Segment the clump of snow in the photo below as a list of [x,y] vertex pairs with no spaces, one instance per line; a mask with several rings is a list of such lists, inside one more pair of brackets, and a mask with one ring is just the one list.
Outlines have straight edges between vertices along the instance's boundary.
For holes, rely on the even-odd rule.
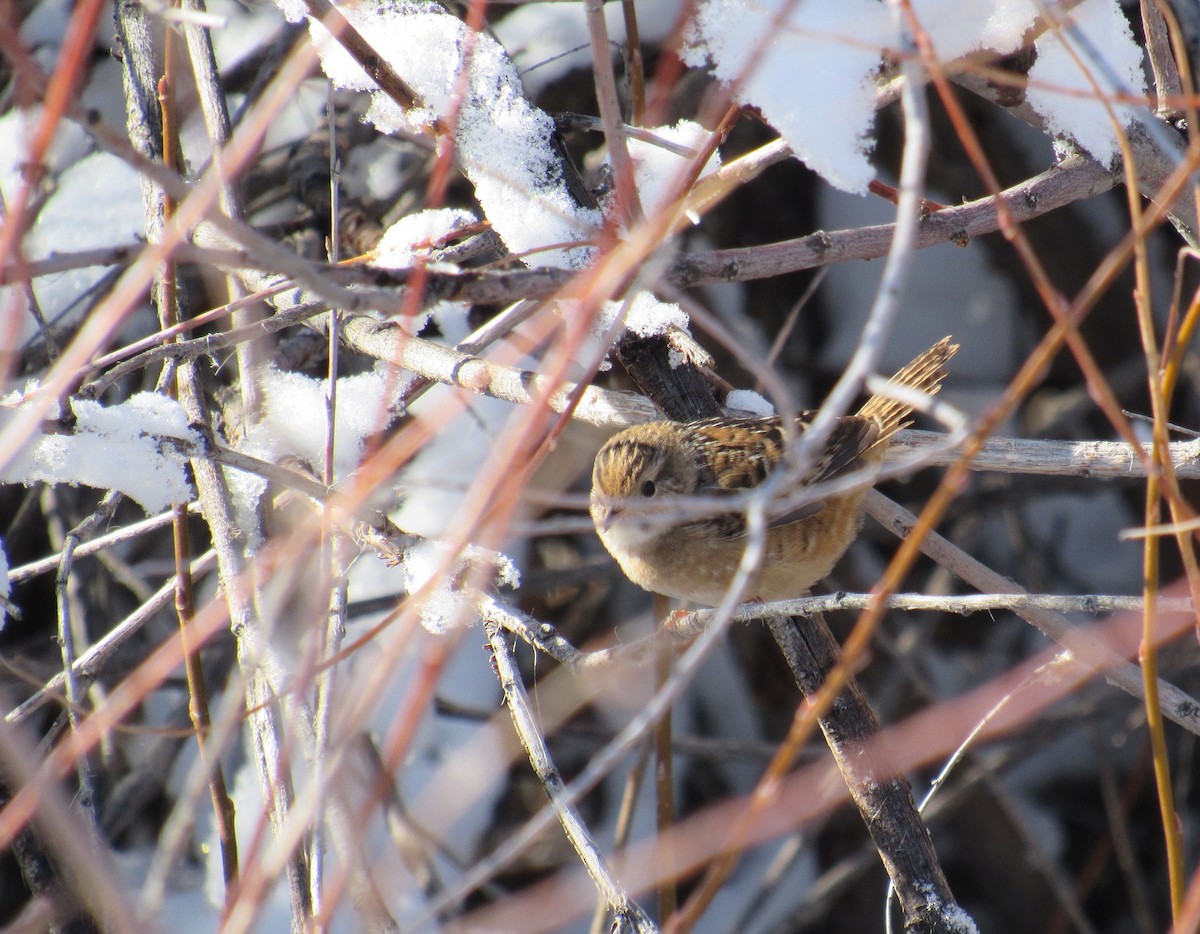
[[689,320],[686,314],[677,304],[664,302],[647,292],[640,292],[635,297],[626,315],[625,321],[626,329],[640,336],[648,337],[667,333],[672,327],[687,330]]
[[[647,129],[655,136],[682,149],[692,151],[692,156],[645,140],[629,138],[628,149],[634,165],[635,182],[643,210],[648,215],[665,206],[668,199],[677,192],[680,175],[692,164],[694,156],[707,141],[711,133],[701,125],[689,120],[681,120],[674,125]],[[700,177],[711,174],[721,167],[720,155],[715,150],[702,171]]]
[[72,434],[44,434],[17,455],[0,476],[0,482],[31,484],[37,482],[77,484],[124,493],[152,514],[169,506],[187,503],[193,495],[185,470],[187,457],[162,444],[162,438],[175,438],[199,445],[201,438],[189,429],[186,415],[178,402],[156,393],[138,393],[122,404],[106,407],[94,401],[70,400],[76,423]]
[[376,249],[375,266],[391,269],[403,269],[413,265],[418,256],[428,256],[433,244],[448,237],[452,233],[476,222],[476,218],[471,212],[461,209],[429,209],[403,217],[385,231]]
[[427,309],[427,316],[438,328],[442,336],[442,342],[451,345],[457,344],[464,340],[471,332],[469,321],[469,314],[472,308],[468,303],[451,301],[441,301]]
[[991,0],[965,3],[961,0],[912,0],[912,7],[922,29],[929,37],[938,58],[944,62],[984,49],[1003,54],[1010,53],[1019,48],[1041,9],[1037,0]]
[[[289,456],[300,458],[316,472],[323,466],[327,431],[326,412],[327,379],[317,379],[300,373],[280,371],[272,368],[264,373],[261,382],[264,401],[262,417],[241,445],[240,450],[249,455],[273,462]],[[360,465],[367,439],[384,427],[388,419],[387,410],[399,385],[381,363],[372,372],[343,377],[338,380],[337,405],[334,438],[334,482],[342,481]],[[258,524],[253,518],[259,501],[268,488],[267,478],[242,470],[226,469],[226,478],[239,520],[245,529],[257,528]]]
[[[84,157],[61,173],[56,189],[39,213],[28,241],[28,257],[35,259],[58,253],[130,244],[144,236],[144,213],[139,175],[118,157],[105,153],[98,153]],[[34,280],[34,290],[43,312],[49,320],[77,301],[105,272],[101,267],[74,270]]]
[[714,76],[734,87],[738,102],[756,106],[808,166],[838,188],[863,193],[875,174],[867,156],[874,145],[871,135],[875,112],[875,76],[880,67],[880,49],[890,44],[895,31],[887,8],[874,0],[843,0],[837,3],[793,3],[783,0],[706,0],[696,12],[682,56],[689,65],[702,66],[707,62]]
[[276,4],[284,15],[288,22],[295,24],[303,22],[307,15],[307,7],[302,0],[275,0]]
[[555,127],[551,116],[527,103],[518,74],[502,46],[486,35],[471,33],[461,21],[432,5],[402,2],[383,8],[344,7],[342,11],[421,100],[423,107],[405,112],[389,99],[317,22],[309,24],[327,75],[341,88],[372,91],[372,103],[365,118],[386,133],[423,131],[442,120],[453,121],[457,160],[472,183],[483,212],[511,251],[527,255],[530,264],[577,268],[586,265],[594,251],[586,245],[545,249],[548,245],[589,241],[601,221],[599,212],[580,208],[570,195],[552,141]]
[[[507,420],[513,416],[510,403],[485,396],[471,399],[468,411],[460,411],[460,403],[450,401],[457,391],[450,387],[437,386],[414,402],[408,413],[434,431],[394,482],[401,501],[400,509],[391,517],[401,529],[426,538],[442,538],[450,536],[467,491],[487,464],[494,463],[492,452]],[[454,318],[448,318],[445,324],[437,317],[439,327],[454,326]]]
[[493,583],[515,589],[519,585],[520,575],[513,561],[502,553],[469,545],[448,563],[449,549],[444,542],[426,541],[407,550],[403,560],[404,588],[411,595],[425,587],[441,572],[438,580],[421,600],[421,625],[434,634],[444,633],[453,628],[472,624],[479,616],[474,602],[461,588],[461,582],[470,577],[474,568],[489,568]]
[[775,414],[775,408],[768,400],[758,393],[751,390],[736,389],[729,392],[725,402],[726,408],[748,413],[757,416],[771,416]]
[[[1050,29],[1036,42],[1037,58],[1030,72],[1026,100],[1045,120],[1050,131],[1070,138],[1101,164],[1109,164],[1119,151],[1112,120],[1103,102],[1097,98],[1092,86],[1064,44],[1069,44],[1103,93],[1123,91],[1135,94],[1145,94],[1146,86],[1142,65],[1143,53],[1134,41],[1125,15],[1112,0],[1085,0],[1065,14],[1126,87],[1116,89],[1070,35],[1061,30]],[[1133,121],[1133,110],[1127,106],[1113,103],[1112,108],[1123,127]]]
[[648,292],[638,292],[625,308],[626,303],[610,301],[603,304],[593,323],[593,332],[602,338],[613,326],[618,317],[625,310],[625,328],[641,337],[649,337],[668,333],[673,327],[686,331],[689,323],[688,315],[677,304],[662,302]]
[[[1027,102],[1044,119],[1050,132],[1073,140],[1096,160],[1107,164],[1118,152],[1113,122],[1088,77],[1088,73],[1102,93],[1144,94],[1146,89],[1142,51],[1135,42],[1126,16],[1116,0],[1086,0],[1054,13],[1062,29],[1051,23],[1035,41],[1036,59],[1028,74]],[[947,60],[985,49],[1005,55],[1019,48],[1025,35],[1037,25],[1045,5],[1034,0],[1008,0],[966,5],[959,0],[915,0],[914,8],[940,59]],[[1135,114],[1128,106],[1114,104],[1112,108],[1122,126],[1129,126]],[[1090,57],[1097,54],[1122,86],[1113,88],[1104,68]],[[1073,28],[1084,38],[1088,49],[1069,34]]]
[[[299,457],[316,469],[323,463],[327,428],[325,399],[328,391],[328,379],[316,379],[300,373],[280,371],[272,368],[263,375],[262,388],[265,403],[262,421],[255,427],[254,448],[273,459],[288,455]],[[386,424],[390,390],[394,391],[397,382],[379,365],[372,372],[343,377],[338,380],[334,443],[334,480],[342,480],[359,466],[367,439]]]
[[[887,6],[870,0],[795,4],[785,0],[703,0],[692,23],[683,57],[688,64],[708,67],[715,76],[733,87],[738,102],[756,106],[805,163],[836,187],[861,194],[875,174],[868,157],[873,147],[876,77],[887,54],[900,46],[900,36]],[[1064,31],[1052,27],[1039,36],[1026,99],[1053,133],[1072,139],[1098,161],[1107,162],[1117,153],[1115,128],[1086,75],[1064,46]],[[1041,13],[1043,4],[1031,0],[994,0],[969,4],[955,0],[913,0],[913,10],[941,60],[948,61],[985,48],[1003,55],[1016,50]],[[1087,0],[1059,14],[1081,32],[1124,87],[1114,88],[1084,50],[1067,38],[1103,92],[1145,93],[1141,50],[1133,40],[1127,19],[1116,0]],[[1122,125],[1129,125],[1134,114],[1129,107],[1113,107]]]

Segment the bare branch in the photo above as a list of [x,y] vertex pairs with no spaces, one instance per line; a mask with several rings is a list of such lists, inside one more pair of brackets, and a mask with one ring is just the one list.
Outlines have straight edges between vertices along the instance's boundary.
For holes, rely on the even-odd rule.
[[606,860],[573,804],[567,797],[562,779],[541,736],[524,687],[505,640],[496,624],[490,624],[485,628],[507,704],[518,736],[565,832],[620,925],[630,925],[638,932],[657,932],[657,928],[637,903],[631,900],[623,887],[613,874]]

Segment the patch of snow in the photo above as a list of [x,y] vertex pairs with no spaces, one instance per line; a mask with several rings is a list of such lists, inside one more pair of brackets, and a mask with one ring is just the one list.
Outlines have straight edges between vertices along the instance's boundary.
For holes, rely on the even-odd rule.
[[140,504],[150,515],[161,511],[168,506],[187,503],[193,495],[186,473],[186,458],[161,444],[162,438],[179,438],[194,444],[201,440],[188,427],[187,418],[179,403],[160,394],[145,392],[134,395],[124,403],[108,407],[88,400],[71,400],[71,409],[77,421],[71,434],[44,434],[17,455],[0,476],[2,482],[30,484],[36,482],[79,484],[105,490],[118,490]]

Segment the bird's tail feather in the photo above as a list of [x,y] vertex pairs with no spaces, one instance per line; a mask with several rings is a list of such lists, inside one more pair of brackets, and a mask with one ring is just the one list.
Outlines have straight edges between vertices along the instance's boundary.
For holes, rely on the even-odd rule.
[[[889,380],[889,384],[914,388],[931,395],[937,392],[946,374],[945,365],[958,349],[958,345],[952,343],[948,335],[901,369]],[[913,410],[909,404],[890,398],[882,394],[875,394],[860,409],[859,415],[875,419],[882,428],[877,442],[885,441],[898,431],[912,423],[905,420]]]

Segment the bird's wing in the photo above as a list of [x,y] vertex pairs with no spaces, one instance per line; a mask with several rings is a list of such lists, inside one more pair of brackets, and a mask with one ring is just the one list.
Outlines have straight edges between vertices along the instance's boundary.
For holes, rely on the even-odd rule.
[[[718,418],[690,424],[689,435],[699,458],[700,480],[696,494],[717,495],[745,490],[759,485],[782,460],[785,449],[785,441],[779,418]],[[878,439],[879,429],[875,419],[858,416],[847,416],[837,420],[824,448],[801,482],[801,486],[811,486],[855,468],[862,454]],[[780,527],[812,517],[824,508],[824,501],[815,501],[770,519],[769,528]],[[732,513],[703,520],[715,524],[722,537],[734,538],[744,534],[745,522],[743,515]],[[801,432],[808,428],[817,413],[806,410],[798,415],[796,429]]]
[[[811,485],[828,480],[856,468],[862,455],[874,445],[879,436],[879,425],[873,418],[855,415],[837,419],[823,449],[802,481],[804,485]],[[798,417],[798,430],[807,430],[816,415],[815,411],[804,411]]]

